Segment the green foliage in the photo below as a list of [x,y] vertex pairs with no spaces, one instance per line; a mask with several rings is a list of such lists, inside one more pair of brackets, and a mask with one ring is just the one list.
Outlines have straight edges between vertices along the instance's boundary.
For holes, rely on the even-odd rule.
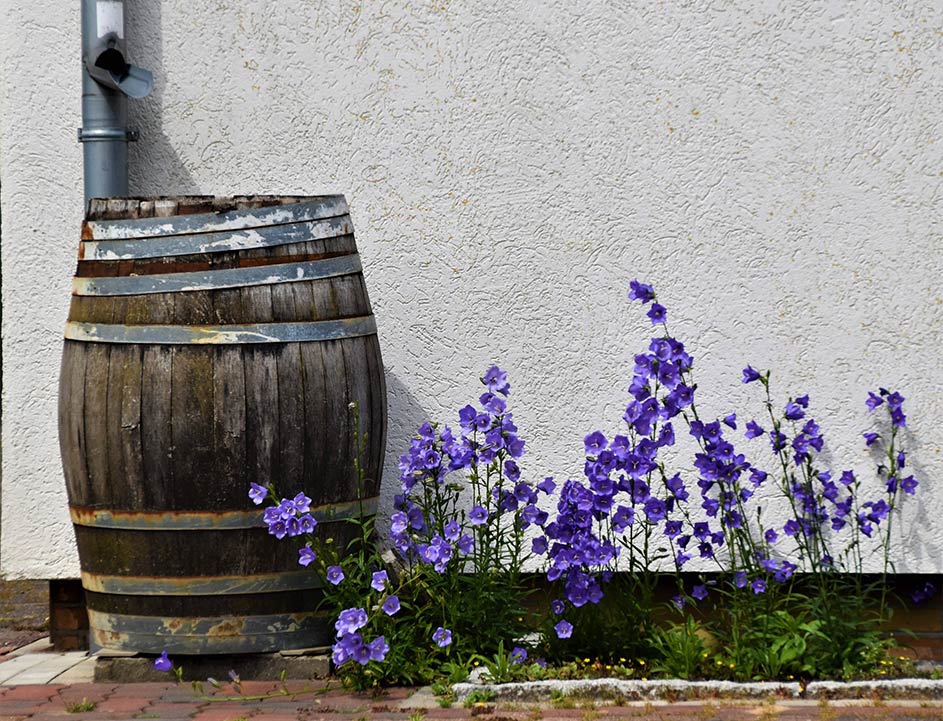
[[444,679],[447,684],[451,684],[460,683],[468,680],[474,660],[473,657],[464,661],[457,658],[453,658],[441,666],[440,670],[440,674]]
[[467,673],[464,677],[454,680],[439,679],[431,684],[431,689],[433,693],[437,698],[438,705],[442,708],[449,708],[455,702],[455,696],[451,688],[451,684],[463,681],[467,678]]
[[465,699],[463,704],[466,708],[471,707],[477,704],[485,704],[493,702],[496,698],[496,694],[494,691],[486,689],[476,689],[469,694]]
[[[337,565],[344,569],[345,579],[338,587],[328,587],[323,604],[335,614],[345,608],[364,606],[371,615],[370,623],[364,630],[365,636],[384,636],[390,648],[384,663],[370,663],[365,666],[348,662],[337,670],[352,688],[362,689],[374,686],[427,684],[442,674],[454,683],[468,678],[470,662],[482,652],[503,653],[504,638],[511,639],[526,632],[525,611],[520,601],[528,591],[518,582],[501,573],[486,573],[475,576],[451,569],[439,574],[426,564],[399,566],[387,563],[376,550],[362,552],[356,545],[346,557],[326,555],[322,566]],[[391,586],[386,592],[378,592],[370,587],[373,571],[387,569]],[[454,642],[446,648],[438,648],[431,640],[437,627],[450,628]],[[391,616],[382,611],[381,603],[392,595],[400,600],[401,611]],[[371,530],[372,519],[361,520],[365,539]],[[492,633],[494,629],[501,629],[505,636]]]
[[847,679],[870,677],[887,673],[887,653],[893,643],[879,628],[888,617],[877,614],[876,590],[862,589],[859,576],[832,574],[829,578],[804,577],[786,585],[771,584],[765,594],[751,594],[748,589],[734,589],[717,591],[718,599],[705,625],[718,645],[712,661],[704,667],[704,674],[740,680]]
[[493,683],[505,683],[514,680],[515,665],[512,661],[510,652],[505,652],[503,641],[499,641],[498,649],[491,658],[479,657],[486,671],[486,681]]
[[66,707],[66,711],[71,714],[78,713],[87,713],[95,710],[97,706],[97,703],[93,701],[89,701],[88,699],[83,697],[82,701],[69,704]]
[[550,697],[551,706],[556,709],[569,708],[575,708],[576,702],[574,698],[565,694],[561,691],[557,689],[551,689],[551,699]]
[[705,660],[708,655],[702,635],[704,631],[693,617],[688,616],[683,623],[674,624],[667,628],[654,628],[651,640],[657,659],[652,668],[656,673],[674,678],[691,679],[701,675]]
[[747,636],[747,640],[755,642],[748,667],[755,672],[753,677],[777,679],[787,676],[817,676],[818,659],[809,652],[810,639],[828,639],[821,631],[821,620],[804,620],[804,616],[797,616],[786,610],[777,610],[764,619],[763,627]]
[[560,640],[552,628],[560,619],[548,613],[542,628],[544,643],[540,650],[549,663],[562,664],[574,659],[589,658],[612,664],[620,658],[653,658],[653,637],[656,627],[653,611],[655,604],[654,598],[658,573],[637,567],[635,573],[615,573],[607,585],[606,594],[599,604],[588,603],[579,608],[567,608],[566,617],[573,625],[572,637]]

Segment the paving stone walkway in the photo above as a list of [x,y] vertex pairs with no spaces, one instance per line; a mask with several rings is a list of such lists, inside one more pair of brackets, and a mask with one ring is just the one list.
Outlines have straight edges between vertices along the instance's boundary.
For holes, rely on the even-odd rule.
[[243,698],[234,697],[232,688],[217,689],[211,697],[197,697],[189,687],[171,683],[36,685],[0,687],[0,721],[63,721],[69,717],[86,721],[121,721],[133,719],[163,719],[167,721],[319,721],[441,721],[476,718],[480,721],[534,721],[560,719],[579,721],[603,721],[607,719],[641,719],[673,721],[795,720],[848,721],[859,719],[890,719],[901,721],[912,719],[940,719],[943,712],[941,702],[899,701],[888,703],[869,701],[823,703],[807,701],[740,703],[731,701],[666,703],[629,703],[619,706],[608,706],[584,700],[571,707],[560,708],[550,704],[494,704],[429,708],[428,693],[416,693],[416,689],[392,689],[376,695],[347,692],[325,681],[287,682],[290,694],[261,699],[251,697],[276,693],[280,684],[272,682],[248,682],[243,685]]
[[479,721],[509,721],[638,719],[656,721],[806,721],[849,721],[871,719],[902,721],[925,719],[943,720],[943,699],[830,701],[792,700],[685,702],[629,702],[619,705],[591,699],[568,699],[538,703],[492,703],[443,707],[428,689],[395,688],[377,694],[345,692],[336,681],[246,681],[239,694],[231,685],[215,689],[206,685],[204,694],[199,694],[188,684],[178,684],[170,678],[162,683],[93,683],[94,661],[83,652],[53,653],[34,644],[5,655],[0,663],[0,721],[129,721],[133,719],[162,719],[168,721],[409,721],[447,721],[473,718]]

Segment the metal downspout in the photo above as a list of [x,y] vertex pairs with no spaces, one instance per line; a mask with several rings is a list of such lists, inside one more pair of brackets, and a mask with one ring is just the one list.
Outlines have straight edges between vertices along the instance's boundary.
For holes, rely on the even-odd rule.
[[137,139],[137,132],[127,128],[127,97],[146,97],[154,86],[151,72],[128,64],[124,28],[124,0],[81,0],[83,69],[82,84],[82,126],[78,132],[78,139],[83,145],[84,167],[84,193],[86,208],[90,198],[128,196],[128,179],[127,142]]

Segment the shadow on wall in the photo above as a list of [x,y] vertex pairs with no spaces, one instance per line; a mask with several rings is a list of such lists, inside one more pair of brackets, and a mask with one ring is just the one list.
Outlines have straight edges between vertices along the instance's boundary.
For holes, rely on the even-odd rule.
[[387,521],[392,512],[393,496],[400,492],[398,463],[400,455],[406,452],[410,440],[415,434],[420,425],[430,419],[429,412],[422,407],[417,399],[393,372],[387,371],[386,376],[388,407],[388,426],[383,478],[381,483],[379,512],[381,537],[385,537],[387,530]]
[[[910,519],[910,526],[901,529],[898,539],[902,546],[907,548],[907,563],[901,564],[897,570],[901,572],[917,572],[909,570],[912,562],[913,569],[939,566],[939,546],[929,539],[925,529],[935,528],[937,521],[931,515],[927,503],[916,502],[910,505],[915,507],[916,511],[905,510],[904,517]],[[923,483],[916,490],[917,498],[922,493],[929,492],[929,471],[918,457],[907,457],[908,468],[900,475],[912,475]],[[928,448],[928,444],[922,448]]]
[[131,195],[177,195],[200,194],[200,189],[168,137],[163,133],[164,93],[167,83],[164,68],[164,46],[161,8],[162,2],[134,3],[133,11],[126,14],[126,30],[129,53],[133,62],[154,72],[155,88],[148,98],[129,102],[129,126],[140,131],[141,141],[129,144],[129,182]]

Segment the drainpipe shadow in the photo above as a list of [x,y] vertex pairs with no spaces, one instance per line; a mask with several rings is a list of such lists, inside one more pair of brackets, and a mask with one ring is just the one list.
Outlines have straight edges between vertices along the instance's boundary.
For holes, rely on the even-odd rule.
[[155,84],[153,92],[148,97],[129,104],[129,127],[140,130],[140,140],[129,144],[129,194],[134,195],[187,195],[200,194],[201,190],[170,140],[163,131],[164,93],[167,83],[163,62],[165,45],[163,36],[161,2],[142,2],[128,1],[126,5],[126,32],[132,62],[153,71]]

